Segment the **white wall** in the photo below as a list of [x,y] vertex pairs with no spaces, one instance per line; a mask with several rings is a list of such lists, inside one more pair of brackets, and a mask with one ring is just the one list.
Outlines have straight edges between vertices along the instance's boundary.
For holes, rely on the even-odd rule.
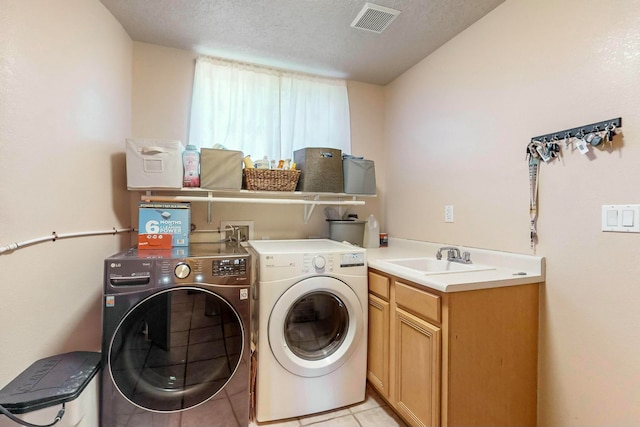
[[[613,147],[593,150],[590,157],[568,149],[560,160],[541,166],[537,254],[547,257],[547,282],[541,286],[539,372],[539,421],[541,425],[638,425],[640,421],[640,338],[639,235],[600,232],[600,209],[603,204],[640,203],[637,187],[640,180],[640,84],[640,1],[508,0],[491,13],[387,86],[385,138],[388,160],[386,217],[389,236],[529,253],[529,190],[525,148],[531,137],[616,117],[623,118],[623,134],[616,138]],[[455,222],[444,224],[443,209],[448,203],[455,206]]]
[[[0,15],[0,205],[0,246],[50,235],[126,227],[130,225],[128,198],[124,176],[123,140],[131,130],[131,39],[98,0],[58,0],[54,2],[3,0]],[[103,259],[128,244],[129,236],[108,236],[59,240],[30,246],[0,255],[0,386],[6,384],[31,363],[39,358],[74,350],[100,350]]]
[[[132,136],[142,138],[180,139],[185,145],[188,140],[189,117],[196,53],[144,43],[135,42],[133,50],[133,113]],[[221,221],[234,220],[254,220],[254,238],[289,239],[294,238],[327,237],[329,232],[322,206],[316,207],[308,224],[304,224],[303,206],[271,205],[256,205],[217,203],[213,205],[212,224],[207,224],[207,208],[205,203],[192,203],[192,220],[199,229],[210,229],[218,227]],[[357,213],[359,218],[366,219],[371,212],[382,221],[383,213],[385,164],[383,156],[384,94],[383,87],[356,82],[348,82],[351,116],[352,144],[352,154],[361,155],[376,161],[376,171],[379,179],[378,197],[365,199],[365,207],[349,207],[349,212]],[[131,193],[132,218],[136,218],[139,193]]]

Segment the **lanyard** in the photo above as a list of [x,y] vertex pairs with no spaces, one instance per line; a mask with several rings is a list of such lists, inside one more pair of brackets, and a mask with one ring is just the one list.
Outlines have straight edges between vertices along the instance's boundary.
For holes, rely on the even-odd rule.
[[538,176],[540,161],[539,157],[529,156],[529,174],[530,196],[530,236],[531,248],[534,249],[537,238],[536,222],[537,220],[537,209],[538,187]]

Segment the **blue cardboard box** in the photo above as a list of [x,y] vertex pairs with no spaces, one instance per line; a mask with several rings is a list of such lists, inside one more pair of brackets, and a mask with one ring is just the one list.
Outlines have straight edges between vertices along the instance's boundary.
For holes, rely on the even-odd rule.
[[171,235],[171,247],[189,246],[190,220],[190,203],[143,202],[139,202],[139,225],[138,229],[139,239],[139,248],[144,248],[143,242],[149,242],[154,240],[154,238],[161,238],[167,235]]

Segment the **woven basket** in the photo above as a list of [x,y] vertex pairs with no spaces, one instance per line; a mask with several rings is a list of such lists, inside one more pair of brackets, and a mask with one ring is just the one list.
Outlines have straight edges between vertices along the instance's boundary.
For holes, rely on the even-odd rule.
[[250,190],[275,191],[294,191],[300,176],[301,170],[265,169],[255,169],[244,169],[244,173],[245,189]]

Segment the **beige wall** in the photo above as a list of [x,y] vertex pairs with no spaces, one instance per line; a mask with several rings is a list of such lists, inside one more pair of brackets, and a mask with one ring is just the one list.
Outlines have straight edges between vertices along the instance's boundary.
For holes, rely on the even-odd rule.
[[[131,67],[131,39],[98,0],[58,0],[54,2],[3,0],[0,15],[0,205],[0,246],[47,236],[54,231],[60,234],[128,227],[130,222],[124,174],[123,138],[130,133]],[[102,266],[104,258],[128,244],[128,237],[106,235],[46,242],[0,255],[0,386],[6,384],[36,359],[72,350],[100,350],[101,320]]]
[[[176,138],[186,144],[188,140],[189,116],[196,53],[136,42],[133,51],[133,110],[132,136],[140,138]],[[192,203],[192,220],[200,230],[217,228],[222,220],[254,221],[254,238],[288,239],[327,236],[329,232],[322,206],[316,207],[308,223],[304,223],[303,206],[256,205],[217,203],[212,206],[212,224],[207,224],[207,206],[203,203]],[[383,211],[385,166],[383,160],[384,91],[383,87],[350,81],[348,87],[350,101],[352,136],[352,154],[362,155],[375,161],[379,180],[378,197],[365,199],[366,205],[362,207],[349,207],[349,212],[356,213],[365,220],[371,212],[382,221]],[[138,193],[131,193],[132,218],[137,216]],[[214,237],[206,236],[208,240]]]
[[[541,425],[638,425],[640,421],[640,336],[639,235],[600,232],[600,213],[602,204],[639,203],[640,163],[640,84],[640,2],[636,0],[604,1],[509,0],[387,87],[385,139],[388,161],[386,224],[391,236],[529,253],[528,224],[529,191],[525,147],[530,137],[622,116],[624,133],[615,139],[614,148],[595,149],[589,157],[566,148],[560,160],[541,166],[537,254],[547,257],[547,282],[541,288],[539,372],[539,420]],[[455,222],[444,224],[443,209],[448,203],[455,206]]]
[[[547,281],[541,290],[539,419],[542,425],[636,425],[640,419],[640,368],[636,356],[640,351],[640,334],[638,240],[640,236],[600,232],[600,205],[614,203],[637,203],[638,164],[640,39],[638,0],[598,1],[510,0],[384,89],[349,81],[354,152],[376,160],[380,196],[356,211],[364,218],[372,209],[392,236],[528,253],[528,181],[523,149],[531,136],[619,116],[623,117],[624,131],[611,150],[596,150],[590,158],[566,149],[561,160],[541,167],[539,242],[536,253],[547,257]],[[194,54],[133,42],[98,1],[60,0],[56,3],[4,0],[0,24],[0,245],[61,232],[83,231],[129,225],[136,198],[125,191],[123,141],[126,136],[176,138],[186,141]],[[37,358],[73,349],[99,349],[102,259],[128,243],[128,238],[106,236],[64,240],[36,245],[0,256],[0,326],[0,386]],[[258,235],[274,238],[304,237],[327,232],[321,208],[305,226],[300,207],[265,206],[257,210],[243,205],[214,204],[214,225],[222,219],[255,220]],[[443,223],[443,205],[455,205],[455,223]],[[193,214],[202,225],[207,207],[198,204]]]

